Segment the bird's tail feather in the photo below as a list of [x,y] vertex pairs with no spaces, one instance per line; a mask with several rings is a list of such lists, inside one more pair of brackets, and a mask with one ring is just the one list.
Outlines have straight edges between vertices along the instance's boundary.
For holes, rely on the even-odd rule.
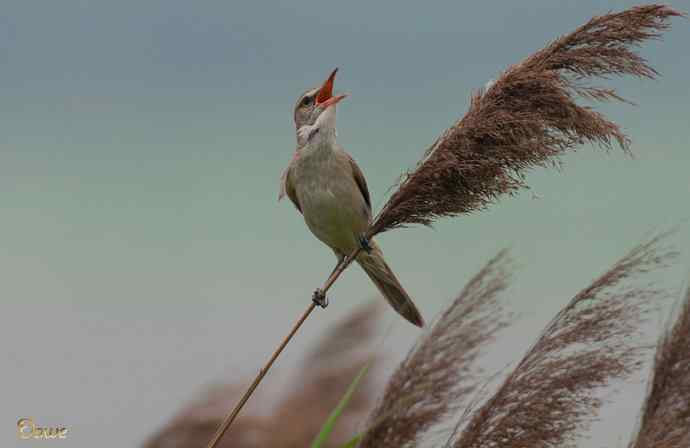
[[358,255],[357,260],[360,265],[370,278],[387,301],[400,315],[413,324],[419,327],[424,327],[424,320],[412,300],[403,288],[390,268],[384,260],[382,251],[375,242],[369,241],[372,249],[370,253],[362,252]]

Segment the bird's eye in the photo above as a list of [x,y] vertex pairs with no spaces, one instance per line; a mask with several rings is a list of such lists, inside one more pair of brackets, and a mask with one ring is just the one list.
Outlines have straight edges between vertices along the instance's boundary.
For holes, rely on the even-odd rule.
[[312,104],[314,100],[315,99],[311,96],[306,96],[302,101],[302,105],[304,106],[308,106]]

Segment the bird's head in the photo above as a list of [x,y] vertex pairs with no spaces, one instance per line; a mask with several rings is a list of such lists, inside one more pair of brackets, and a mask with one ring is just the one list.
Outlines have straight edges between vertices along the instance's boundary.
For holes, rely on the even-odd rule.
[[298,137],[300,141],[300,134],[311,134],[320,129],[327,130],[335,130],[335,105],[347,96],[347,94],[342,94],[333,96],[333,86],[336,74],[338,69],[336,68],[321,86],[317,88],[310,89],[300,96],[294,108],[294,119]]

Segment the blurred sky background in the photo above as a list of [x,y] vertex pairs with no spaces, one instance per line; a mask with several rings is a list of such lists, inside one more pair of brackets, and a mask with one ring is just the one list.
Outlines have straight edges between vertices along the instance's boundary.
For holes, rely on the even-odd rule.
[[[70,427],[68,446],[135,447],[207,384],[252,375],[305,307],[332,267],[334,255],[311,235],[290,202],[277,203],[278,179],[294,150],[292,104],[306,88],[319,84],[334,67],[341,67],[335,89],[352,93],[339,107],[339,141],[353,154],[367,176],[374,203],[381,207],[387,189],[402,171],[412,166],[429,143],[467,109],[469,95],[505,68],[595,15],[632,6],[632,1],[342,1],[42,1],[4,0],[0,18],[0,353],[2,361],[0,445],[35,446],[16,439],[15,424],[20,417],[33,416],[38,424]],[[659,81],[615,80],[608,84],[640,106],[612,104],[601,107],[630,134],[635,159],[586,147],[567,157],[562,172],[532,171],[527,178],[533,191],[504,200],[484,213],[440,222],[433,230],[418,228],[387,233],[379,238],[389,261],[429,321],[497,249],[510,246],[520,266],[510,304],[523,317],[499,353],[505,363],[515,359],[550,318],[573,295],[650,232],[680,223],[680,245],[689,248],[690,189],[688,21],[677,18],[663,42],[646,43],[642,52],[663,75]],[[327,311],[317,311],[264,384],[270,389],[297,363],[306,346],[332,322],[374,295],[374,287],[358,268],[353,268],[335,285]],[[631,393],[611,404],[617,423],[581,445],[601,447],[627,441],[640,398]],[[394,353],[404,352],[418,332],[390,312],[393,330],[384,343]],[[688,271],[687,263],[666,279],[679,291]],[[688,12],[690,2],[678,0],[669,3]],[[667,315],[655,316],[657,331]]]

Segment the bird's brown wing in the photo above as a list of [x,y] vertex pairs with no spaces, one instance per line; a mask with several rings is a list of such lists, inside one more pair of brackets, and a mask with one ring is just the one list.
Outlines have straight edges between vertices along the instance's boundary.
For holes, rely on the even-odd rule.
[[371,202],[370,195],[366,181],[363,173],[354,160],[349,154],[345,153],[346,154],[352,170],[354,178],[357,184],[359,189],[362,194],[370,212],[371,212]]
[[280,181],[280,190],[278,200],[280,201],[286,194],[291,201],[300,213],[302,213],[301,207],[290,175],[292,165],[292,161],[283,172]]

